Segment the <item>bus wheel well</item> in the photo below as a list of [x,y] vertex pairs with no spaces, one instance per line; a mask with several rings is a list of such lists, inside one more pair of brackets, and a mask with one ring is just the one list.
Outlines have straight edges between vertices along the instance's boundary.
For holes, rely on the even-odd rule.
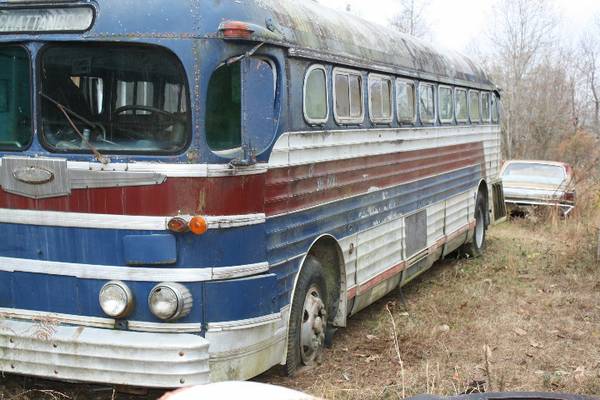
[[345,275],[342,251],[335,238],[328,236],[324,236],[315,242],[307,254],[315,258],[321,263],[327,289],[327,299],[329,319],[332,321],[334,325],[339,325],[339,321],[340,315],[343,315],[345,325],[345,313],[340,313],[346,304],[343,301],[342,290],[345,283]]
[[486,181],[482,180],[479,185],[478,192],[477,196],[482,195],[484,200],[485,208],[487,211],[485,214],[485,221],[487,227],[491,224],[490,215],[491,209],[490,211],[489,193],[489,189]]

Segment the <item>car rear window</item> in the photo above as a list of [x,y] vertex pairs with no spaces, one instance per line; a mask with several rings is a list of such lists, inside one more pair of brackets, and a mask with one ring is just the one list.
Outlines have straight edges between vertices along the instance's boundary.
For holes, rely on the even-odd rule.
[[511,163],[505,168],[502,179],[522,181],[546,181],[549,183],[560,184],[567,178],[564,166],[538,163]]

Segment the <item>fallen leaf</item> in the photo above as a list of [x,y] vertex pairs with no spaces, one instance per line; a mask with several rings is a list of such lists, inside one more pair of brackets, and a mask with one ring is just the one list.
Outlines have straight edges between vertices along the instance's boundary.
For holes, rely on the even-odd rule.
[[375,340],[379,338],[377,336],[368,334],[367,336],[366,334],[366,338],[371,341],[371,340]]

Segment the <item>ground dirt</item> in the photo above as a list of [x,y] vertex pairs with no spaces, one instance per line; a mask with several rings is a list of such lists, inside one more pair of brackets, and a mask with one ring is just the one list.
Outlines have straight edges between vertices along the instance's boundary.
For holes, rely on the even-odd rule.
[[[516,221],[493,227],[489,232],[486,256],[478,259],[452,259],[439,263],[428,272],[404,288],[403,297],[398,290],[350,319],[348,327],[336,333],[333,348],[327,351],[322,365],[301,372],[292,378],[284,378],[277,367],[255,380],[294,388],[328,399],[396,399],[422,393],[453,395],[477,389],[492,391],[556,391],[583,394],[600,394],[600,265],[595,262],[596,232],[580,220],[543,222],[529,219]],[[2,388],[0,399],[125,399],[131,396],[106,388],[83,385],[66,385],[8,376],[0,381]],[[142,398],[156,398],[159,394],[151,391]]]

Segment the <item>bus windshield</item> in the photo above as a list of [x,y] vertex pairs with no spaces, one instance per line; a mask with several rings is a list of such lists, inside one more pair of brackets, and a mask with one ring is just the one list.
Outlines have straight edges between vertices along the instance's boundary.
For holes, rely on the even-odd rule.
[[29,144],[32,138],[31,115],[30,62],[29,54],[25,48],[14,46],[0,47],[0,150],[24,150]]
[[124,45],[86,45],[62,45],[52,46],[43,51],[41,57],[42,72],[40,94],[43,137],[44,142],[50,150],[62,152],[89,152],[91,147],[107,153],[175,153],[181,151],[188,141],[189,133],[188,98],[184,71],[176,57],[168,51],[153,47]]

